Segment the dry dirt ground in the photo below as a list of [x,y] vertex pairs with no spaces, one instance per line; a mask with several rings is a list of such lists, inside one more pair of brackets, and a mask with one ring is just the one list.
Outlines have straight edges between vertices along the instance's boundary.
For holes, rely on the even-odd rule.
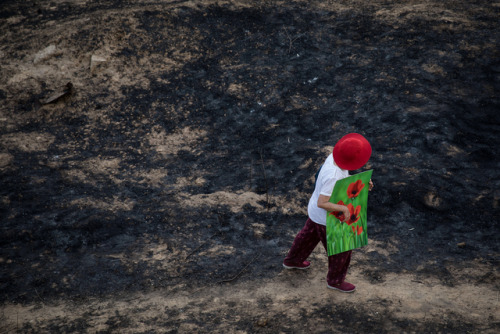
[[[499,285],[500,113],[499,2],[490,0],[226,1],[3,0],[0,9],[0,333],[500,333]],[[306,204],[313,187],[313,175],[336,141],[347,132],[362,132],[372,143],[373,190],[369,200],[369,245],[354,252],[348,279],[359,288],[351,295],[326,289],[326,256],[320,246],[311,255],[312,267],[304,271],[285,271],[280,263],[306,218]]]

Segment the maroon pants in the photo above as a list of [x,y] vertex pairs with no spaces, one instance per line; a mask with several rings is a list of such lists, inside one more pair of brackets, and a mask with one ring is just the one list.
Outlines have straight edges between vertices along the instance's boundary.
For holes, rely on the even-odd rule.
[[[296,236],[287,256],[283,262],[288,265],[300,264],[307,259],[319,242],[320,240],[327,251],[326,240],[326,226],[318,224],[308,218],[303,228]],[[327,283],[330,285],[334,285],[342,283],[345,279],[350,262],[352,250],[328,257],[328,266]]]

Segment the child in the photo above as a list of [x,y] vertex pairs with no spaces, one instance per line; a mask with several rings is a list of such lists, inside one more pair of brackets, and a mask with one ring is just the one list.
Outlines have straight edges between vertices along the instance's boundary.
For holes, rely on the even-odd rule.
[[[344,221],[349,220],[350,213],[347,206],[329,202],[336,181],[349,176],[348,170],[357,170],[368,162],[372,151],[370,143],[362,135],[355,133],[350,133],[341,138],[334,147],[333,151],[326,160],[318,173],[314,191],[309,201],[308,208],[308,218],[305,225],[295,238],[291,248],[282,265],[288,269],[305,269],[310,266],[310,262],[306,260],[320,240],[326,251],[326,222],[327,212],[343,212]],[[327,287],[344,292],[355,292],[355,286],[345,280],[351,257],[352,250],[328,257]],[[374,187],[370,179],[369,191]]]

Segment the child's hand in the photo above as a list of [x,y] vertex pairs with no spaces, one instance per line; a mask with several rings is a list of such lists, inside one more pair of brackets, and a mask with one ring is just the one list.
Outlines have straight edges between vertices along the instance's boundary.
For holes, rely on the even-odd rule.
[[370,178],[369,185],[369,191],[371,191],[373,189],[374,185],[371,179]]
[[342,222],[345,222],[349,220],[350,219],[350,215],[351,215],[348,207],[344,205],[342,209],[343,217]]

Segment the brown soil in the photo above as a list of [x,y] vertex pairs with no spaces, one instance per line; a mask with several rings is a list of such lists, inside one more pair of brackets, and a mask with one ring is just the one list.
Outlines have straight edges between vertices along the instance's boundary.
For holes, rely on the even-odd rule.
[[[0,7],[0,333],[305,333],[496,333],[500,332],[499,285],[500,113],[499,2],[490,1],[382,1],[204,1],[6,0]],[[326,289],[326,255],[320,246],[311,254],[312,268],[302,271],[285,271],[280,263],[306,218],[306,205],[317,169],[339,137],[348,132],[361,132],[372,142],[374,154],[367,168],[373,168],[375,188],[369,198],[369,245],[354,252],[348,280],[358,286],[354,294],[344,294]]]

